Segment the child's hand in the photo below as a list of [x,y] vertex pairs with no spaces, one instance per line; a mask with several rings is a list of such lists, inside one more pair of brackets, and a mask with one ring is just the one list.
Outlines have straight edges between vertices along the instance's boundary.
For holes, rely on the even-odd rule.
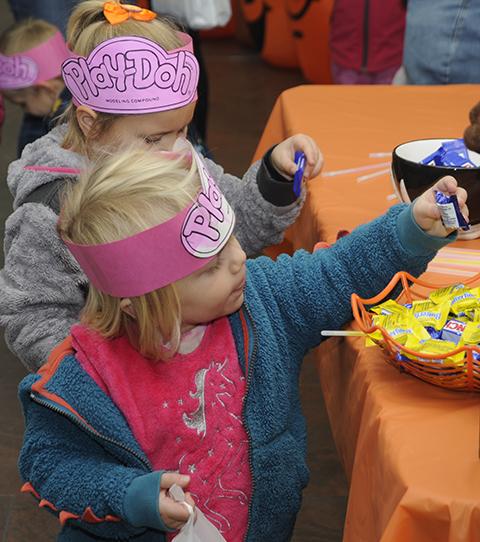
[[[167,491],[172,485],[176,484],[184,489],[188,486],[190,480],[189,476],[171,472],[167,472],[162,475],[160,484],[161,488],[159,502],[159,510],[163,521],[167,527],[174,529],[180,529],[186,523],[189,518],[189,513],[186,507],[182,504],[177,502],[167,495]],[[189,492],[185,492],[186,501],[194,508],[195,504]]]
[[297,167],[294,161],[295,151],[303,151],[307,161],[304,172],[305,179],[318,175],[323,165],[323,156],[315,141],[309,136],[302,134],[298,134],[287,139],[275,146],[271,154],[271,161],[274,168],[283,176],[289,178],[293,178]]
[[456,179],[450,176],[446,176],[436,182],[434,186],[425,192],[415,200],[413,208],[413,216],[419,227],[432,236],[445,237],[450,234],[453,230],[446,230],[440,218],[440,213],[435,201],[434,191],[437,190],[447,195],[456,195],[459,203],[460,209],[464,217],[468,220],[469,212],[466,205],[467,193],[465,189],[458,187]]

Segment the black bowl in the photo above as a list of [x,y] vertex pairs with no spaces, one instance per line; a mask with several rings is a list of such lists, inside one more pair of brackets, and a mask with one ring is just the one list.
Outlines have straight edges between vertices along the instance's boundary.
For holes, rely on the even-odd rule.
[[[406,202],[412,201],[435,183],[439,178],[450,175],[457,179],[458,184],[467,190],[468,194],[469,219],[472,226],[480,224],[480,154],[469,150],[470,159],[477,167],[470,168],[452,167],[421,164],[422,160],[437,150],[444,141],[452,141],[452,138],[428,139],[415,140],[403,143],[394,148],[392,155],[392,180],[395,191],[400,200]],[[471,232],[466,232],[459,236],[471,238],[480,235],[480,225]]]

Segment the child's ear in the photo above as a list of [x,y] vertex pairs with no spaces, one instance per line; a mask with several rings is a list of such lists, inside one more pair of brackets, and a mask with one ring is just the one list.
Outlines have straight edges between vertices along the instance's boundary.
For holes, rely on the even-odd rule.
[[91,131],[97,117],[97,113],[88,107],[83,105],[79,105],[76,110],[76,117],[79,125],[85,137],[87,137]]
[[128,298],[122,298],[120,302],[120,308],[122,312],[126,313],[126,314],[134,319],[136,319],[136,315],[130,299]]

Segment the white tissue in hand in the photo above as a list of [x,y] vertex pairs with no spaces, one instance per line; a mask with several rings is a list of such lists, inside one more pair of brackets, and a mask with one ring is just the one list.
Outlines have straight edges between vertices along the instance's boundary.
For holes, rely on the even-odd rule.
[[172,542],[226,542],[221,533],[217,530],[215,526],[210,523],[197,506],[194,511],[191,505],[185,501],[185,495],[182,488],[174,483],[168,491],[169,495],[176,501],[185,505],[189,511],[190,515],[188,520],[177,535]]

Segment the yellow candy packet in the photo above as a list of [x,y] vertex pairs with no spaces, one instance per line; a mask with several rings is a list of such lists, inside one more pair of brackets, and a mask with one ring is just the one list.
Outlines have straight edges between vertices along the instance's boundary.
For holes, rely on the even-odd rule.
[[462,336],[464,343],[468,345],[476,345],[480,344],[480,322],[468,322]]
[[473,308],[473,309],[465,311],[465,315],[458,319],[462,319],[467,322],[480,322],[480,308]]
[[[419,322],[414,319],[413,315],[409,314],[403,314],[399,313],[390,315],[384,316],[382,321],[376,317],[373,318],[375,324],[384,328],[389,333],[390,337],[401,344],[405,344],[408,338],[411,334],[420,340],[427,340],[431,337],[428,332]],[[372,346],[375,342],[383,339],[382,333],[378,330],[368,336],[367,339],[366,346]]]
[[[374,332],[366,335],[366,340],[365,345],[366,347],[377,346],[379,341],[383,341],[383,336],[381,331],[377,330]],[[387,315],[382,314],[378,314],[372,317],[372,322],[373,324],[380,327],[384,327],[383,323],[387,317]]]
[[431,339],[424,341],[420,341],[411,335],[406,342],[405,347],[415,351],[420,354],[415,358],[411,355],[405,352],[402,354],[412,359],[416,359],[432,363],[442,363],[446,362],[453,363],[458,363],[463,362],[465,355],[464,350],[452,356],[441,359],[426,359],[421,357],[421,354],[446,354],[458,348],[461,344],[458,345],[453,342],[439,339]]
[[392,299],[388,299],[388,300],[380,304],[370,308],[370,311],[375,313],[379,315],[402,314],[407,313],[408,309],[403,305],[399,304],[399,303]]
[[465,313],[470,310],[478,308],[479,304],[479,296],[480,288],[476,288],[459,290],[452,296],[451,301],[451,311],[457,315]]
[[423,326],[432,328],[439,331],[443,328],[448,318],[450,310],[450,304],[447,300],[440,304],[436,304],[431,301],[427,300],[426,301],[414,302],[411,311],[411,313],[417,321],[419,323]]
[[464,290],[465,288],[464,284],[456,284],[446,287],[437,289],[430,293],[429,298],[431,301],[437,304],[441,304],[442,302],[447,301],[460,290]]

